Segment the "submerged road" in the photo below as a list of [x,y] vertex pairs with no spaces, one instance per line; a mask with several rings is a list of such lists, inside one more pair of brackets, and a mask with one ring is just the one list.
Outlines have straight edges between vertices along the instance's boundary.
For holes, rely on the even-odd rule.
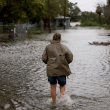
[[[65,105],[63,104],[58,104],[57,110],[94,110],[109,110],[110,106],[109,101],[110,103],[110,46],[105,46],[101,45],[99,46],[93,45],[89,45],[89,43],[94,41],[103,42],[110,41],[110,36],[100,36],[100,34],[106,33],[110,33],[110,30],[100,29],[80,28],[76,28],[78,29],[58,30],[54,31],[50,34],[37,35],[33,35],[30,39],[23,40],[19,40],[15,42],[8,42],[6,43],[0,42],[0,110],[4,109],[11,110],[50,110],[51,100],[49,84],[47,80],[46,73],[46,65],[41,61],[41,56],[45,48],[45,46],[49,44],[52,37],[55,32],[59,32],[62,36],[62,43],[69,47],[72,52],[73,52],[74,58],[73,62],[69,65],[73,74],[71,74],[67,80],[66,93],[70,98],[66,97],[66,101]],[[57,87],[57,94],[59,97],[59,87]],[[72,102],[69,106],[71,97]]]

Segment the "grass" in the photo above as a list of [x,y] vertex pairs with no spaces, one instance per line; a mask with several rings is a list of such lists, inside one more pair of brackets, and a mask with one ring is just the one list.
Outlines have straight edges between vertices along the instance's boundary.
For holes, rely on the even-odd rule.
[[92,21],[86,21],[80,24],[82,25],[79,26],[100,26],[100,24],[96,22]]
[[41,30],[36,30],[38,31],[32,30],[28,30],[28,34],[41,34]]
[[86,22],[82,22],[80,26],[98,26],[108,28],[110,28],[110,25],[104,24],[100,24],[96,22],[92,21],[84,21]]
[[99,26],[102,26],[100,27],[110,28],[110,25],[105,24],[103,24]]

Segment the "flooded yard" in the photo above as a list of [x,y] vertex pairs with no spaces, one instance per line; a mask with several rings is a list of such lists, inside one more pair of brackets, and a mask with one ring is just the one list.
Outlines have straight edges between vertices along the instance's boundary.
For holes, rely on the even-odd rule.
[[[103,42],[110,41],[110,36],[99,36],[105,33],[110,33],[110,30],[106,30],[102,28],[101,29],[97,28],[98,29],[90,28],[76,28],[78,29],[57,30],[53,31],[51,34],[33,35],[32,38],[24,40],[19,40],[15,42],[9,42],[5,43],[0,41],[0,110],[6,110],[4,109],[11,110],[51,110],[51,102],[50,89],[46,74],[46,65],[42,62],[41,57],[46,45],[48,45],[54,33],[57,32],[62,35],[62,39],[61,43],[69,47],[69,48],[73,53],[74,57],[73,61],[70,66],[72,73],[67,80],[66,90],[65,93],[68,96],[65,104],[59,104],[55,110],[109,110],[110,106],[110,50],[110,46],[97,45],[89,45],[89,43],[94,41]],[[57,97],[59,97],[59,86],[57,86]],[[69,103],[71,97],[72,102],[70,105]]]

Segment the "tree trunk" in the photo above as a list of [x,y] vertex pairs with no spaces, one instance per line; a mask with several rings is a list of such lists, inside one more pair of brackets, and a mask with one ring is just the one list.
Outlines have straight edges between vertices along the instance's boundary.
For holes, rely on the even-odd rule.
[[44,22],[44,28],[47,28],[47,19],[45,19]]
[[66,9],[66,0],[65,0],[65,4],[64,11],[64,31],[65,29],[65,21]]
[[49,33],[51,33],[50,21],[50,0],[48,0],[48,4],[49,16]]
[[101,21],[101,15],[99,13],[99,23],[102,24]]

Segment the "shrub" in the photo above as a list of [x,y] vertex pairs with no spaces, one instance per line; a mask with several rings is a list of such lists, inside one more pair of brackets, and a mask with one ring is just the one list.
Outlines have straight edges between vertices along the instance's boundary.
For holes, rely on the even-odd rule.
[[36,30],[38,31],[33,30],[29,30],[28,33],[31,34],[41,34],[41,30]]
[[79,26],[99,26],[100,24],[94,21],[88,21],[90,20],[86,21],[80,24],[82,25]]

